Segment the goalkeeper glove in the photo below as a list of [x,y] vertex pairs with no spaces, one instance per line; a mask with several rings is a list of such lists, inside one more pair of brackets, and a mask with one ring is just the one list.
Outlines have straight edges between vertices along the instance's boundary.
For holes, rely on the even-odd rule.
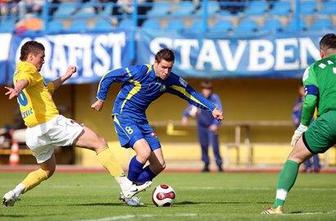
[[292,137],[291,144],[292,147],[295,147],[295,145],[304,132],[308,129],[308,127],[302,124],[300,124],[298,128],[295,131]]

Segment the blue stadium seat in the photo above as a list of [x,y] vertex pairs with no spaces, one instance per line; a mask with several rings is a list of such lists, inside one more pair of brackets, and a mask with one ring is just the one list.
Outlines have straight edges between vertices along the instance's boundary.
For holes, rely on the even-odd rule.
[[158,17],[167,15],[170,11],[171,7],[171,3],[167,2],[158,2],[154,1],[153,4],[153,6],[151,10],[147,12],[147,16],[150,17]]
[[89,29],[88,27],[87,20],[85,19],[74,19],[72,22],[70,29],[71,32],[79,32],[79,33],[87,31]]
[[291,5],[289,1],[278,1],[273,4],[273,8],[270,10],[270,14],[274,15],[283,16],[288,16],[291,11]]
[[[218,2],[219,1],[208,1],[208,6],[207,4],[208,9],[207,14],[208,12],[208,16],[212,16],[218,12],[220,11],[220,6]],[[201,7],[199,9],[196,13],[197,15],[201,15],[203,12],[203,8],[201,4]]]
[[327,1],[323,3],[323,7],[321,11],[320,12],[321,14],[326,15],[335,15],[336,13],[336,1]]
[[283,29],[284,32],[292,32],[290,33],[294,32],[305,31],[307,29],[307,25],[305,24],[304,20],[301,19],[299,22],[300,27],[299,28],[298,30],[297,25],[295,21],[293,20],[291,20],[287,26],[284,26]]
[[114,6],[114,3],[106,3],[104,6],[104,7],[103,11],[99,13],[99,15],[104,16],[110,16],[112,15],[112,11]]
[[57,9],[54,14],[54,17],[61,18],[66,18],[72,16],[79,7],[80,5],[78,3],[66,2],[65,3],[61,3],[59,4]]
[[172,15],[170,16],[187,16],[191,15],[195,8],[194,4],[192,2],[186,1],[187,2],[182,2],[178,4],[177,5],[178,8],[170,14]]
[[109,20],[104,18],[97,18],[95,22],[95,25],[94,30],[99,31],[110,31],[114,29],[114,28]]
[[305,1],[301,1],[300,6],[300,14],[305,15],[314,15],[312,14],[316,13],[317,9],[316,1],[312,0],[307,0]]
[[143,23],[142,28],[144,29],[155,30],[159,30],[161,29],[160,22],[159,20],[155,19],[148,19]]
[[134,22],[130,19],[126,19],[128,18],[121,20],[118,26],[119,28],[126,29],[132,29],[133,26],[134,28]]
[[252,20],[247,18],[248,19],[242,19],[240,23],[238,25],[234,30],[234,33],[239,34],[248,33],[252,33],[258,31],[258,26],[256,22]]
[[265,1],[251,1],[248,6],[247,9],[245,9],[244,13],[247,15],[262,15],[268,10],[269,6]]
[[84,18],[82,17],[86,18],[91,17],[96,15],[95,12],[95,10],[92,3],[91,2],[87,2],[83,4],[78,11],[75,11],[75,14],[72,16],[78,18]]
[[263,29],[265,31],[273,33],[281,32],[283,29],[282,30],[282,25],[280,21],[278,19],[272,18],[274,19],[267,19],[264,24]]
[[310,31],[314,31],[329,30],[333,29],[333,25],[330,19],[326,18],[318,18],[318,20],[317,18],[309,28]]
[[185,28],[182,20],[172,19],[168,22],[167,28],[166,26],[166,30],[170,31],[174,31],[177,32],[183,30]]
[[232,30],[233,27],[231,22],[226,20],[220,20],[222,21],[218,21],[211,27],[209,27],[209,31],[212,32],[221,32],[226,33]]
[[50,21],[47,27],[47,31],[48,33],[52,33],[56,34],[57,33],[61,33],[64,29],[64,27],[62,21],[58,19],[56,19],[51,21]]
[[0,33],[9,33],[14,32],[15,28],[15,25],[16,23],[14,19],[7,18],[7,19],[0,20]]

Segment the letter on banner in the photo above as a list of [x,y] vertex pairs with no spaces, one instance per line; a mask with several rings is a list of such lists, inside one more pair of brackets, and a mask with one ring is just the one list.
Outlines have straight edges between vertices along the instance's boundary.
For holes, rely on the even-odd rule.
[[[277,70],[297,70],[299,67],[299,59],[298,57],[299,55],[295,55],[294,51],[298,53],[298,42],[296,38],[289,38],[287,39],[277,39],[275,40],[276,46],[276,61],[274,69]],[[295,61],[293,62],[286,62],[286,58],[293,60]]]
[[219,56],[217,52],[216,47],[213,41],[214,40],[211,40],[205,39],[200,50],[199,55],[197,59],[196,68],[198,70],[203,70],[205,69],[204,64],[206,63],[210,63],[212,67],[213,70],[218,71],[223,69],[223,68],[220,62]]
[[190,63],[191,55],[191,49],[193,48],[198,49],[199,45],[198,46],[198,41],[194,39],[176,39],[174,42],[174,47],[175,49],[179,47],[181,47],[180,51],[180,55],[181,59],[179,68],[187,70],[188,69],[192,69],[191,62]]
[[[272,53],[274,48],[272,42],[268,40],[251,40],[250,43],[249,66],[248,64],[247,70],[250,71],[264,71],[271,70],[274,64],[274,58]],[[264,62],[260,62],[260,60],[262,61]]]
[[235,54],[232,53],[229,45],[230,41],[226,40],[219,40],[219,44],[226,67],[228,71],[236,71],[241,60],[244,52],[247,45],[247,41],[243,40],[239,40],[238,43],[238,45]]

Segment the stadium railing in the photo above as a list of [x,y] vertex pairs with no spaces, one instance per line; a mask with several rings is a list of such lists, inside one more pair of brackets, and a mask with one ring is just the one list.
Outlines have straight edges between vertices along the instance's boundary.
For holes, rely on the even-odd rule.
[[[241,160],[240,153],[242,148],[246,148],[247,154],[247,166],[252,166],[254,163],[254,146],[262,144],[263,145],[267,144],[272,145],[276,144],[279,145],[290,145],[289,141],[287,142],[271,142],[273,143],[257,142],[253,141],[251,134],[252,128],[257,127],[272,127],[277,128],[281,127],[288,128],[293,128],[293,124],[291,121],[265,120],[254,120],[252,121],[224,121],[221,126],[224,127],[230,127],[234,128],[234,140],[230,142],[225,143],[225,148],[230,149],[235,149],[236,158],[235,161],[237,165],[241,164]],[[176,130],[175,127],[182,128],[183,126],[180,121],[157,121],[152,123],[153,127],[157,128],[161,127],[166,128],[167,135],[177,135],[181,136],[185,135],[185,132],[180,130]],[[196,127],[196,122],[191,122],[188,126]],[[233,161],[227,158],[226,161]]]

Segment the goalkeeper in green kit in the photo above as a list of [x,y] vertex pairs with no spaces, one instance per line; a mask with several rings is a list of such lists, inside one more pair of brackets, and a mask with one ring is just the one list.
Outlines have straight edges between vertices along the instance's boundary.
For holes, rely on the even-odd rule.
[[[336,143],[336,34],[326,34],[320,41],[320,54],[322,59],[315,62],[307,68],[303,76],[303,82],[305,89],[305,94],[300,125],[295,131],[291,141],[293,148],[286,161],[279,175],[276,192],[276,198],[271,208],[262,212],[262,214],[282,214],[285,201],[288,193],[294,184],[297,176],[300,164],[310,157],[314,154],[325,152]],[[311,119],[313,116],[315,108],[319,111],[316,120],[310,124]]]

